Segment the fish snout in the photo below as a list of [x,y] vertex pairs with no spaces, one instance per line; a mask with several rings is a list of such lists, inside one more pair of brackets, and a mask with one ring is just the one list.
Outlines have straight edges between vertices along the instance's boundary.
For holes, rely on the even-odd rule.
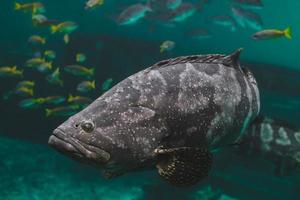
[[78,158],[81,160],[87,160],[95,162],[99,164],[105,164],[109,161],[111,156],[110,153],[109,153],[102,149],[82,141],[70,135],[66,135],[63,131],[58,128],[53,131],[53,133],[48,140],[48,144],[54,148],[58,151],[69,156],[73,158]]
[[76,147],[72,144],[69,142],[68,138],[61,130],[57,129],[56,128],[53,132],[53,134],[49,137],[48,144],[54,148],[55,149],[61,152],[70,154],[75,154],[80,155],[80,153]]

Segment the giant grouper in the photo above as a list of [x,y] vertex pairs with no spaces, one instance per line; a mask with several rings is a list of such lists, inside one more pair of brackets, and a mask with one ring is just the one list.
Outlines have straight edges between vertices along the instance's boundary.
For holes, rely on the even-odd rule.
[[260,109],[260,103],[259,92],[256,81],[251,72],[239,64],[240,49],[230,55],[213,54],[205,55],[196,55],[179,57],[162,61],[127,78],[116,85],[97,99],[82,111],[72,116],[65,122],[55,129],[49,140],[49,144],[61,152],[68,155],[77,160],[86,161],[103,170],[104,177],[114,177],[132,171],[151,169],[157,169],[159,175],[173,185],[180,186],[193,185],[208,175],[212,165],[212,151],[237,142],[249,125],[258,114]]

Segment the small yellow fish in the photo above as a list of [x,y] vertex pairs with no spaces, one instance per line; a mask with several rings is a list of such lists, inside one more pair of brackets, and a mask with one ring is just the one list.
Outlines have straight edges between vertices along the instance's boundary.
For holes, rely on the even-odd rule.
[[33,109],[38,107],[45,102],[45,99],[43,98],[36,98],[38,99],[32,98],[28,98],[30,99],[21,100],[23,101],[19,102],[18,106],[24,109]]
[[83,104],[89,104],[93,101],[88,97],[78,96],[74,96],[70,94],[67,100],[68,103],[72,103],[80,105]]
[[86,56],[85,55],[81,53],[77,53],[76,56],[76,61],[80,63],[84,62],[86,60]]
[[15,10],[19,10],[28,11],[32,12],[32,14],[41,13],[45,12],[45,9],[43,4],[39,2],[29,3],[23,3],[25,4],[17,3],[16,1],[15,6]]
[[285,37],[289,39],[292,39],[292,32],[291,27],[289,27],[284,30],[270,29],[260,31],[256,33],[251,37],[256,40],[267,39],[272,39],[276,38]]
[[45,103],[52,104],[56,105],[62,103],[66,100],[66,97],[62,96],[50,96],[45,98],[44,97]]
[[40,72],[44,73],[49,72],[52,68],[52,62],[46,62],[44,58],[33,58],[31,59],[26,61],[26,66],[30,68],[34,68],[38,70]]
[[168,40],[164,41],[160,46],[160,53],[162,53],[166,51],[170,51],[174,49],[175,47],[175,42]]
[[61,33],[69,34],[76,30],[78,27],[78,26],[75,22],[69,21],[65,21],[67,22],[63,22],[56,25],[52,25],[51,28],[51,33],[53,34],[58,32]]
[[52,67],[52,62],[45,62],[41,64],[36,67],[39,72],[43,73],[47,73],[47,72],[51,71]]
[[96,88],[95,83],[95,81],[84,81],[80,83],[77,85],[77,91],[82,92],[84,93],[89,92],[95,89]]
[[44,56],[52,60],[56,58],[56,53],[54,51],[50,50],[46,50],[44,53]]
[[33,90],[34,89],[23,87],[19,88],[16,88],[15,93],[22,96],[33,96],[34,93]]
[[69,73],[75,76],[77,76],[87,78],[91,78],[93,77],[95,72],[94,73],[95,69],[93,68],[89,68],[79,65],[69,65],[65,67],[64,66],[64,70]]
[[60,78],[60,70],[58,67],[54,72],[46,77],[46,80],[51,84],[56,85],[63,86],[63,82]]
[[86,3],[85,9],[88,10],[88,9],[92,9],[96,7],[100,6],[104,4],[104,0],[88,0]]
[[10,67],[0,67],[0,77],[23,77],[23,70],[19,70],[18,71],[17,66],[14,66]]
[[43,37],[36,35],[32,35],[28,40],[29,43],[34,44],[45,44],[46,43],[46,39]]
[[17,88],[25,87],[28,88],[33,88],[35,86],[35,82],[33,81],[22,81],[18,83],[16,87]]
[[44,63],[45,63],[45,59],[43,58],[33,58],[28,60],[27,60],[25,65],[28,67],[36,67]]
[[68,105],[70,106],[65,106],[57,107],[52,109],[48,109],[44,110],[46,111],[46,117],[54,116],[58,116],[67,117],[73,115],[78,112],[79,106],[77,105]]

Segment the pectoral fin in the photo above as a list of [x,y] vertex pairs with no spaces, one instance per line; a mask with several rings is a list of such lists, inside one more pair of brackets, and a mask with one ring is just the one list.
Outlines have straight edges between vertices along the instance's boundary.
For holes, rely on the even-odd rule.
[[212,154],[206,149],[191,147],[179,147],[181,148],[163,149],[156,149],[154,153],[158,156],[158,162],[156,166],[161,177],[168,181],[173,185],[180,186],[185,186],[192,185],[196,183],[207,176],[211,168],[212,164]]

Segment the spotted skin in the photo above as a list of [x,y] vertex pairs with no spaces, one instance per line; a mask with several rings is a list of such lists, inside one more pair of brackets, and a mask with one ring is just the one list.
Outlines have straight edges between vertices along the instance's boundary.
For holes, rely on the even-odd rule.
[[270,161],[274,164],[275,168],[275,173],[279,175],[286,175],[293,171],[292,169],[300,169],[300,131],[294,127],[281,120],[277,119],[272,119],[261,116],[258,116],[251,124],[247,130],[245,134],[241,140],[241,144],[238,148],[239,153],[245,156],[245,154],[254,156],[258,158],[259,157]]
[[[122,174],[126,172],[154,168],[157,162],[157,156],[154,152],[158,147],[169,148],[192,147],[210,150],[231,144],[240,137],[248,125],[257,115],[259,111],[259,95],[255,79],[249,71],[242,69],[238,62],[239,50],[230,56],[215,54],[180,57],[159,62],[152,66],[129,77],[119,83],[101,96],[81,112],[71,117],[54,131],[54,135],[49,139],[49,143],[56,148],[63,149],[62,143],[57,144],[57,136],[66,143],[70,140],[75,140],[87,149],[79,148],[75,144],[74,148],[66,147],[64,153],[71,154],[75,157],[91,162],[104,169],[105,173],[113,176]],[[81,128],[80,124],[87,120],[94,124],[94,131],[87,133]],[[106,162],[101,164],[94,154],[98,152],[104,155],[109,154],[111,158]]]

